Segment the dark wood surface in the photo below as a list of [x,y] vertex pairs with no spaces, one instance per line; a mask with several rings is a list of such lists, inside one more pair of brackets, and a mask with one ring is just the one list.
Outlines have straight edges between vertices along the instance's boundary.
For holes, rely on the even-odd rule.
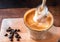
[[[31,8],[11,8],[9,9],[0,9],[0,26],[2,22],[2,19],[7,18],[23,18],[25,12]],[[54,25],[56,26],[60,26],[60,6],[48,6],[50,12],[53,14],[54,18]]]

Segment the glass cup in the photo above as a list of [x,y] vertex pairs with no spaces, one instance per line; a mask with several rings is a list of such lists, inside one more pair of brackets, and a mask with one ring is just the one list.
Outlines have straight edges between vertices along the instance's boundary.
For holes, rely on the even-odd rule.
[[[50,22],[49,26],[45,29],[41,30],[37,29],[33,29],[33,27],[31,27],[31,24],[35,21],[31,21],[33,20],[34,13],[35,15],[36,8],[34,8],[29,10],[25,13],[24,18],[24,22],[27,27],[28,27],[28,32],[29,30],[30,36],[31,38],[36,40],[45,39],[46,37],[45,33],[52,27],[53,23],[53,17],[51,13],[49,11],[48,13],[51,19]],[[29,17],[30,17],[30,18],[29,19]],[[34,25],[33,24],[33,26],[34,26]]]

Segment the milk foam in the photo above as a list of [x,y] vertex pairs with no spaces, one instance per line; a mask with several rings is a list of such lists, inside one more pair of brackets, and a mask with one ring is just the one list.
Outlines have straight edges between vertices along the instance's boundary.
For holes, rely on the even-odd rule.
[[33,18],[34,21],[36,22],[45,16],[47,16],[48,12],[48,8],[45,6],[43,10],[43,11],[40,12],[39,7],[35,12],[35,16]]

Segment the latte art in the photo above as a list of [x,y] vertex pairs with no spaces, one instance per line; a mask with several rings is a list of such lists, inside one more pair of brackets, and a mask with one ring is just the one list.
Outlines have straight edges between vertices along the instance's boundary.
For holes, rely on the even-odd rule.
[[47,14],[46,18],[41,19],[41,21],[39,22],[35,22],[33,19],[33,18],[35,14],[35,9],[33,9],[29,11],[25,14],[24,19],[24,21],[27,27],[28,26],[30,29],[38,31],[47,30],[50,26],[51,28],[51,26],[53,22],[53,18],[50,12],[48,12],[48,16]]

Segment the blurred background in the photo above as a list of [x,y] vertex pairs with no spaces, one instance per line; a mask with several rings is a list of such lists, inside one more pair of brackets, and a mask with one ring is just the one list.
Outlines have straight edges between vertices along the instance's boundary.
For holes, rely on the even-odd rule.
[[[41,4],[42,0],[0,0],[0,8],[18,8],[25,7],[29,7],[30,8],[35,7]],[[53,6],[60,5],[60,0],[47,0],[47,3],[45,3],[49,6]]]

